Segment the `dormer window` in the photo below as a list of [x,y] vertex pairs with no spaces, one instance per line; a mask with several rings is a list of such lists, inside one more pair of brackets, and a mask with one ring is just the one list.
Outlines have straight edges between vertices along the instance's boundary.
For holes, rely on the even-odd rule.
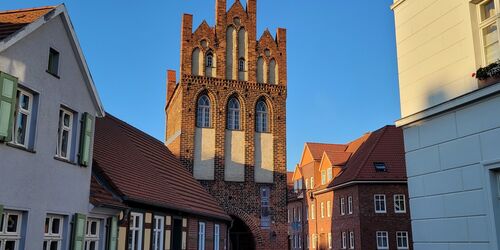
[[240,58],[239,61],[238,66],[238,70],[241,72],[245,71],[245,60],[244,58]]
[[376,171],[379,172],[385,172],[387,171],[386,164],[382,162],[374,162],[374,166]]

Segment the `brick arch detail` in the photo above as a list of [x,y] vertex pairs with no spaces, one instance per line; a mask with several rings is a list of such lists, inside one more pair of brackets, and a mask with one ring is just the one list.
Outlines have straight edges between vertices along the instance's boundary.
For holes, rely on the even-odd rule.
[[249,228],[250,230],[253,235],[256,247],[257,246],[261,246],[265,243],[264,242],[263,232],[260,226],[259,220],[253,217],[239,208],[233,207],[226,207],[226,212],[231,216],[237,217],[243,221]]

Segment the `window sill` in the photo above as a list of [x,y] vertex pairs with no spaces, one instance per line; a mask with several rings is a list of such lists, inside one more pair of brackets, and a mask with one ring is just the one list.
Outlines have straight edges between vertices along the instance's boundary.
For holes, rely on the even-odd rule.
[[59,77],[58,75],[53,73],[48,70],[46,70],[46,74],[47,73],[58,79],[60,79],[60,75]]
[[73,165],[77,166],[78,164],[67,159],[61,158],[63,157],[55,156],[54,155],[54,159],[58,161],[59,161]]
[[31,153],[36,153],[36,151],[30,149],[23,146],[12,143],[11,142],[7,142],[6,145],[10,147],[25,151]]

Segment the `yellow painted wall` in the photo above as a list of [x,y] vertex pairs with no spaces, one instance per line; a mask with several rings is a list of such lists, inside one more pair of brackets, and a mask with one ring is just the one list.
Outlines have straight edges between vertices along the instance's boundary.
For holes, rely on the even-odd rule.
[[200,180],[214,180],[214,168],[215,146],[215,129],[207,128],[196,128],[195,141],[194,167],[194,178]]
[[245,131],[236,131],[226,130],[225,141],[225,181],[243,182],[245,177]]
[[274,165],[274,150],[273,135],[269,133],[256,133],[255,136],[255,181],[258,183],[273,183]]

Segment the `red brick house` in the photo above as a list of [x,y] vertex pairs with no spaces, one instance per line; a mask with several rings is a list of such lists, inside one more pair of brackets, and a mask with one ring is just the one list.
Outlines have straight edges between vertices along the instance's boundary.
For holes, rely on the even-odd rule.
[[105,118],[97,119],[95,130],[94,159],[90,200],[93,205],[102,209],[111,209],[119,211],[118,224],[118,250],[133,249],[170,249],[174,250],[193,249],[202,249],[213,250],[226,249],[227,243],[227,232],[231,219],[216,202],[182,165],[163,143],[118,119],[108,114]]
[[[304,234],[306,241],[302,247],[306,249],[411,249],[411,232],[410,213],[408,205],[408,195],[402,130],[393,126],[387,126],[374,132],[368,133],[343,147],[335,144],[317,144],[307,143],[302,161],[314,160],[298,168],[303,168],[302,180],[308,180],[307,188],[304,192],[304,206],[308,213]],[[310,177],[315,177],[312,186]]]

